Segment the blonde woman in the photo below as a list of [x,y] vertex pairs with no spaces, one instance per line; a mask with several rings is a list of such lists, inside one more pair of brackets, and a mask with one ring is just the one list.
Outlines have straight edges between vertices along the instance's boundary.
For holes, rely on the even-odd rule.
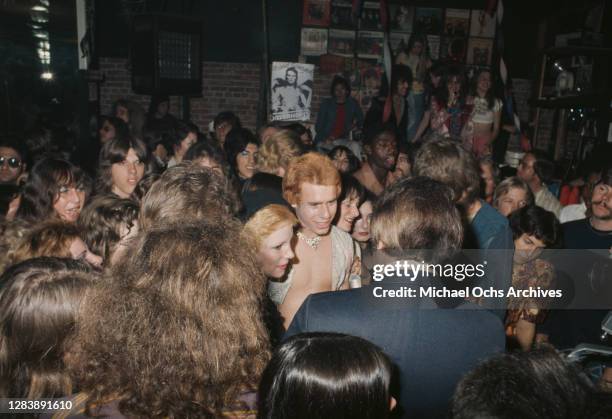
[[294,228],[298,221],[296,217],[290,209],[284,205],[272,204],[264,207],[258,211],[249,219],[244,228],[244,232],[252,239],[257,251],[257,258],[262,269],[268,278],[275,280],[283,278],[287,270],[288,265],[294,256],[291,243],[294,236]]
[[286,170],[291,159],[302,154],[301,142],[297,134],[288,130],[281,130],[273,135],[260,147],[257,161],[258,171],[271,174],[281,177],[284,177]]
[[[255,212],[245,225],[243,232],[255,247],[257,260],[262,270],[269,280],[276,282],[282,281],[288,271],[288,266],[295,255],[293,251],[294,228],[298,222],[297,218],[289,208],[284,205],[272,204],[264,207]],[[267,298],[264,302],[264,319],[272,345],[276,346],[284,333],[283,320],[276,306],[271,299]]]

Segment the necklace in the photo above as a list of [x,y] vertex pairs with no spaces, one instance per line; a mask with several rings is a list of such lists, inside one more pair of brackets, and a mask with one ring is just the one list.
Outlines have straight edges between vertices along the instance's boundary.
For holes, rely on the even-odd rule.
[[305,235],[298,231],[297,233],[297,237],[302,240],[308,245],[316,251],[321,241],[321,237],[317,235],[317,236],[310,238],[306,237]]

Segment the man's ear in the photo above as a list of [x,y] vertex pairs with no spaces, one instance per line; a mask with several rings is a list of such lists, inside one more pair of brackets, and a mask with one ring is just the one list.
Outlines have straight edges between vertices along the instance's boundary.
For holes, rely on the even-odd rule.
[[376,245],[376,250],[383,250],[387,247],[386,246],[383,242],[379,240]]

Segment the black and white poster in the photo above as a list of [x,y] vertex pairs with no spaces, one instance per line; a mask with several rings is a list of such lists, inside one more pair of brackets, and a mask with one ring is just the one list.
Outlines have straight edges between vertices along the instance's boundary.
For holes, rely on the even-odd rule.
[[310,64],[279,62],[273,62],[272,66],[271,83],[271,121],[306,121],[310,119],[310,112],[313,89],[313,83],[314,65]]

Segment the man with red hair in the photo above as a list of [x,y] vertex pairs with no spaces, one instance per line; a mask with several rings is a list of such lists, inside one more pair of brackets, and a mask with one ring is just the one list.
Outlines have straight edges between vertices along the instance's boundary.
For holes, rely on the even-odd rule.
[[293,208],[300,223],[294,248],[295,257],[286,280],[282,282],[270,282],[269,291],[271,299],[277,304],[284,321],[285,327],[289,325],[295,313],[308,295],[319,292],[340,290],[348,288],[348,282],[353,266],[360,266],[360,255],[349,234],[331,225],[337,210],[337,202],[341,189],[340,175],[330,159],[326,156],[316,153],[307,153],[292,160],[283,179],[283,197]]

